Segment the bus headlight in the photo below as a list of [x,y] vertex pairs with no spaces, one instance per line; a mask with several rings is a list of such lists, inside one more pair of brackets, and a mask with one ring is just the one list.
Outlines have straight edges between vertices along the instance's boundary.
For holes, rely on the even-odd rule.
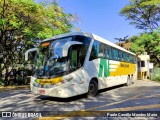
[[63,92],[64,91],[60,90],[58,91],[58,95],[62,94]]

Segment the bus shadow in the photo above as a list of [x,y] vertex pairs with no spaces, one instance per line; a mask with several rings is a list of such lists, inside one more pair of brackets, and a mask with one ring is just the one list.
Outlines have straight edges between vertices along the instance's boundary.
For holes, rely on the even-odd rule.
[[113,86],[113,87],[106,88],[99,90],[99,93],[101,93],[112,90],[118,88],[126,86],[122,84],[122,85]]
[[84,94],[76,96],[72,97],[66,98],[61,98],[46,96],[38,96],[37,99],[46,100],[60,102],[70,102],[82,99],[82,98],[86,98],[87,96],[87,94]]
[[102,95],[100,93],[101,93],[112,90],[118,88],[125,86],[123,85],[117,85],[119,86],[115,86],[113,87],[107,88],[100,90],[99,90],[99,94],[97,96],[93,97],[87,97],[87,93],[85,94],[74,96],[75,97],[63,98],[54,97],[46,96],[39,96],[35,99],[46,100],[60,102],[70,102],[83,99],[87,99],[85,100],[92,98],[98,98]]

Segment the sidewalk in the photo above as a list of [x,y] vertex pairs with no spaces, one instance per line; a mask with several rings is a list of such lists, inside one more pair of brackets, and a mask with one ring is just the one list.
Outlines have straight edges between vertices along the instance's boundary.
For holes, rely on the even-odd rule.
[[152,80],[148,79],[137,79],[139,82],[139,80],[146,81],[151,81],[156,83],[160,83],[159,81]]
[[13,90],[24,89],[29,89],[30,87],[30,85],[23,85],[19,86],[10,86],[0,87],[0,92],[3,91]]

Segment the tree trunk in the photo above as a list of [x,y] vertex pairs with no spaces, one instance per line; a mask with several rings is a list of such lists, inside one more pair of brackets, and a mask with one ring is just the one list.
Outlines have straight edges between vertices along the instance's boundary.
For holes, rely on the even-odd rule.
[[4,81],[5,85],[8,85],[9,83],[8,77],[9,77],[8,67],[6,67],[5,70],[6,70],[5,75],[5,80]]
[[2,77],[2,68],[0,64],[0,80]]

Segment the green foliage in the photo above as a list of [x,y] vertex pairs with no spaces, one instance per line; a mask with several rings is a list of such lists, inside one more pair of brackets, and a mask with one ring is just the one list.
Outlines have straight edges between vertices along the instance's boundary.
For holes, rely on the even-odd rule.
[[[160,66],[160,33],[159,31],[155,31],[151,33],[143,33],[139,36],[135,37],[136,36],[132,37],[135,39],[132,45],[131,46],[131,51],[132,51],[139,55],[140,54],[145,53],[143,52],[147,52],[150,56],[151,60],[151,62],[155,62],[153,63],[158,66],[159,64]],[[131,37],[130,39],[132,39]]]
[[5,84],[3,79],[1,77],[0,79],[0,86],[4,86]]
[[160,25],[160,1],[158,0],[130,0],[129,4],[127,5],[122,9],[121,8],[120,15],[124,16],[127,20],[130,20],[130,24],[136,25],[135,26],[136,28],[141,29],[153,31],[155,29],[156,29],[160,27],[159,23]]
[[160,68],[156,67],[154,68],[153,69],[151,76],[151,80],[158,81],[160,82]]
[[0,53],[3,57],[0,58],[0,62],[1,60],[2,62],[0,65],[0,73],[5,70],[6,74],[5,80],[7,80],[11,69],[15,68],[16,64],[23,64],[24,62],[24,52],[28,49],[34,47],[35,47],[35,39],[44,39],[55,35],[64,33],[68,32],[73,28],[71,18],[74,17],[70,14],[65,13],[63,9],[59,7],[57,2],[54,2],[50,4],[35,3],[34,0],[0,0]]
[[18,77],[16,83],[12,84],[15,85],[28,85],[30,82],[30,78],[29,77],[21,78],[23,77]]
[[140,37],[135,35],[131,37],[126,40],[126,42],[134,42]]

